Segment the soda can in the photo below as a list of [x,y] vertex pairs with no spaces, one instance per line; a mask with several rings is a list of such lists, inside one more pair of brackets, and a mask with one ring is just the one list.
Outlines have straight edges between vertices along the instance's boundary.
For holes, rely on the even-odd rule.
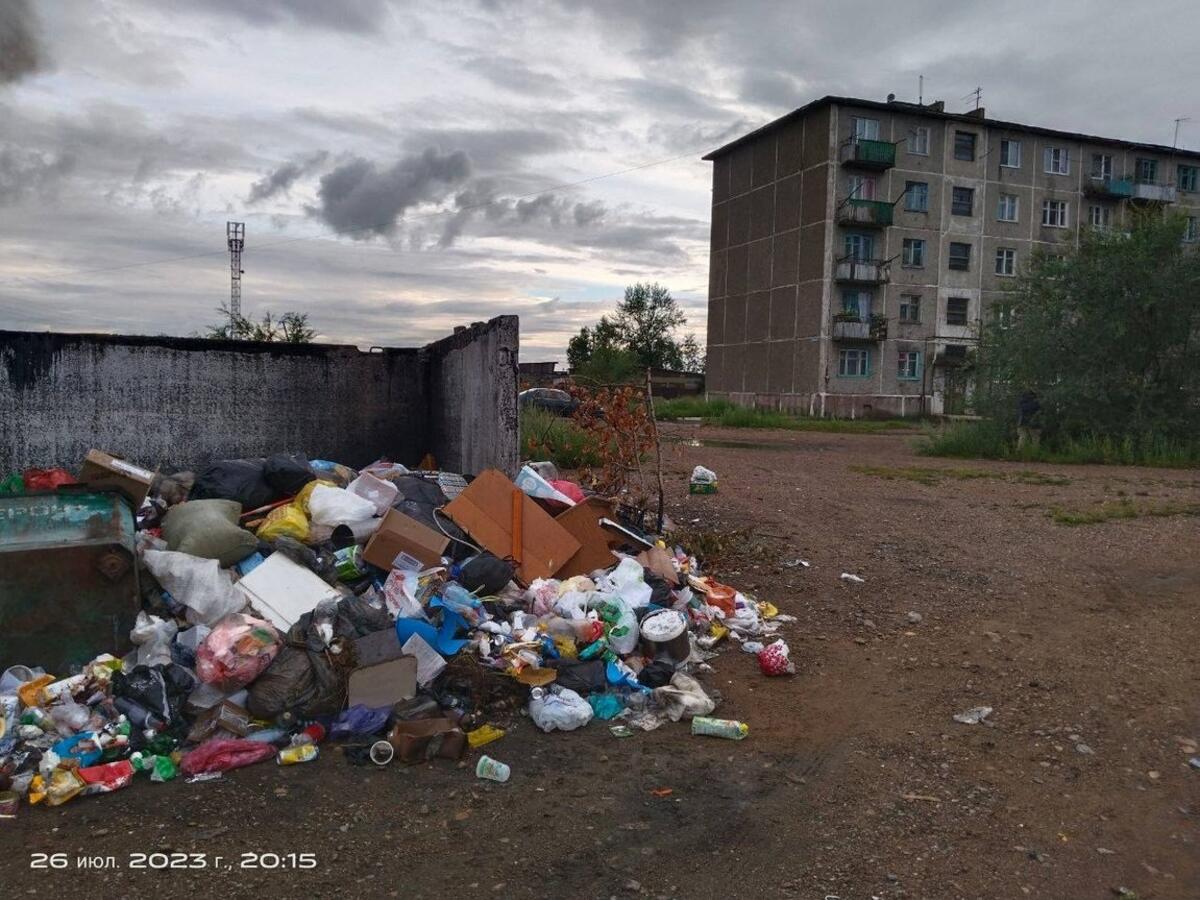
[[314,745],[310,743],[297,746],[285,748],[278,753],[277,759],[278,765],[290,765],[308,762],[317,758],[320,750]]

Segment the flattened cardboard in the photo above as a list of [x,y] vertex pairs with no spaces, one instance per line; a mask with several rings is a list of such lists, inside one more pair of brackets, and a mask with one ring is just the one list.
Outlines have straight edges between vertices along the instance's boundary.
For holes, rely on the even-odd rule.
[[556,522],[580,543],[580,549],[555,573],[555,577],[562,579],[589,574],[597,569],[607,569],[617,562],[611,551],[622,545],[623,541],[619,535],[600,526],[599,519],[614,516],[612,503],[599,497],[592,497],[564,511],[555,518]]
[[348,681],[348,702],[350,706],[361,704],[372,708],[389,707],[399,702],[412,699],[417,694],[417,659],[412,656],[402,656],[393,660],[359,668],[351,672]]
[[[511,557],[518,562],[516,577],[527,584],[538,578],[551,578],[580,548],[580,542],[552,518],[499,471],[490,469],[480,474],[458,497],[445,507],[445,513],[486,549],[501,558]],[[514,531],[520,535],[514,547]]]
[[466,748],[466,735],[452,719],[444,717],[397,722],[387,737],[402,762],[409,764],[419,763],[435,757],[446,759],[460,759]]
[[79,474],[79,481],[95,488],[110,488],[118,490],[130,499],[136,509],[141,506],[152,484],[156,473],[124,461],[112,455],[96,449],[90,449],[86,455]]
[[389,509],[378,529],[369,540],[363,552],[363,558],[369,563],[385,571],[390,571],[397,556],[402,552],[407,553],[426,566],[439,566],[449,543],[449,538],[396,509]]

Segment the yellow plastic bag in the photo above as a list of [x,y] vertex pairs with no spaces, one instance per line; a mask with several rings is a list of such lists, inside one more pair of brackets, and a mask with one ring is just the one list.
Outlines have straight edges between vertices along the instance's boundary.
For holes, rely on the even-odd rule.
[[57,806],[70,800],[82,792],[86,784],[74,769],[57,768],[52,772],[49,785],[47,787],[47,802],[49,806]]
[[273,541],[282,536],[291,537],[301,542],[305,542],[309,536],[309,521],[303,510],[294,504],[290,504],[275,508],[269,512],[256,532],[258,538],[267,541]]
[[24,683],[18,688],[17,693],[22,706],[27,708],[41,705],[43,688],[58,680],[52,675],[42,675]]
[[309,499],[313,491],[317,485],[322,484],[331,487],[338,487],[332,481],[317,479],[307,483],[295,496],[292,501],[291,505],[301,510],[306,517],[309,515]]

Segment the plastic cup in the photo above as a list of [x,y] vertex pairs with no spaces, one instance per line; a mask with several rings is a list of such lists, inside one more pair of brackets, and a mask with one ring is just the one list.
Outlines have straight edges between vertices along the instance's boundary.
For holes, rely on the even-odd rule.
[[369,756],[372,762],[378,766],[382,767],[387,765],[392,761],[395,751],[393,745],[389,742],[385,740],[380,740],[371,745]]
[[508,781],[512,770],[508,765],[484,755],[477,762],[476,773],[477,777],[502,783]]

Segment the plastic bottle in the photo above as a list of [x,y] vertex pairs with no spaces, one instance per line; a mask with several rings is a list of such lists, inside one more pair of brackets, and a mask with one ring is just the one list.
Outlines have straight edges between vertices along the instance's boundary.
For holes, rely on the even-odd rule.
[[693,735],[703,735],[735,740],[742,740],[748,735],[749,726],[739,721],[698,716],[693,718],[691,731]]

